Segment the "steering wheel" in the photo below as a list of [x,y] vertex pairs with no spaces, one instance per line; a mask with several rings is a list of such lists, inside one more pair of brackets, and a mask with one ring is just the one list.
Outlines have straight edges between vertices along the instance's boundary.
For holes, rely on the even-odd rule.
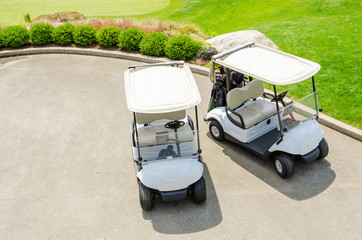
[[167,127],[165,128],[176,129],[183,126],[185,123],[185,122],[177,120],[173,120],[175,121],[171,121],[167,123],[163,126]]
[[276,100],[281,102],[284,107],[286,106],[286,105],[283,100],[287,93],[287,91],[285,91],[281,93],[272,99],[271,102],[275,102]]
[[166,149],[163,149],[159,152],[158,159],[165,159],[170,156],[175,157],[177,156],[176,152],[173,150],[173,146],[172,145],[168,145]]

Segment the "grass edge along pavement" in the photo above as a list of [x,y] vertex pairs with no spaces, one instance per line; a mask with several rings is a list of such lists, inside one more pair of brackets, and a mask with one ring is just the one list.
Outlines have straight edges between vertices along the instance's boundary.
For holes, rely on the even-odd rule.
[[[137,54],[117,51],[102,50],[82,48],[64,47],[47,47],[43,48],[35,48],[12,50],[4,51],[0,51],[0,58],[6,58],[18,56],[41,54],[71,54],[86,55],[102,57],[115,58],[142,62],[147,63],[156,63],[165,62],[169,61],[169,59],[157,57],[147,56],[141,54]],[[354,127],[333,118],[326,115],[322,113],[319,117],[318,121],[322,124],[346,135],[362,142],[362,131]],[[196,65],[192,64],[188,64],[190,68],[193,73],[202,75],[207,76],[209,75],[209,69]]]

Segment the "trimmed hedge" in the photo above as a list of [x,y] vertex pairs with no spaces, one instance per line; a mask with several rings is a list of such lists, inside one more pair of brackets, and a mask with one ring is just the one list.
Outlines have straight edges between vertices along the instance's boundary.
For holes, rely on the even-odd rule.
[[4,41],[3,32],[0,28],[0,47],[3,47],[4,45]]
[[199,52],[198,58],[202,59],[203,60],[210,60],[212,57],[213,56],[217,54],[218,53],[216,49],[217,48],[212,47],[208,47],[206,48],[205,48],[200,51]]
[[202,49],[202,44],[199,42],[192,40],[189,36],[185,35],[178,35],[171,37],[166,43],[165,50],[166,56],[172,59],[179,60],[185,60],[190,59],[197,56],[198,52]]
[[75,44],[81,46],[88,46],[92,44],[97,42],[96,35],[96,30],[93,26],[87,25],[81,25],[77,27],[76,28],[73,36],[74,42]]
[[58,44],[63,45],[74,43],[79,46],[88,46],[94,43],[98,43],[103,46],[118,46],[125,50],[139,50],[144,54],[152,56],[158,56],[165,55],[171,59],[180,60],[186,60],[198,57],[204,59],[208,59],[217,52],[214,48],[204,48],[202,43],[194,40],[187,35],[178,35],[168,38],[163,32],[153,32],[147,35],[143,30],[136,28],[129,28],[123,31],[118,26],[105,26],[97,32],[95,27],[88,25],[81,25],[76,27],[70,23],[59,26],[55,28],[51,25],[47,23],[39,23],[32,25],[29,32],[25,27],[19,26],[10,26],[0,31],[0,47],[20,47],[29,43],[29,38],[32,44],[39,45],[49,43],[53,41]]
[[32,44],[39,45],[47,44],[52,42],[52,34],[54,27],[48,23],[39,23],[32,25],[29,31],[30,41],[31,39]]
[[152,56],[159,56],[164,55],[164,51],[165,45],[168,39],[168,38],[164,33],[160,32],[153,32],[143,37],[142,41],[140,43],[140,51],[144,54]]
[[70,23],[65,23],[67,24],[61,25],[53,29],[52,36],[54,42],[61,45],[66,45],[74,43],[73,36],[75,30],[75,26]]
[[119,37],[119,42],[118,46],[126,50],[139,50],[139,45],[142,39],[145,35],[145,33],[143,30],[136,28],[128,28],[121,33]]
[[29,43],[29,34],[28,30],[24,27],[20,26],[11,26],[7,27],[3,30],[4,46],[13,47],[20,47],[24,45]]
[[117,46],[119,36],[121,33],[122,32],[120,28],[115,26],[105,26],[98,31],[97,35],[97,39],[98,43],[102,46],[107,46],[105,47],[112,46]]

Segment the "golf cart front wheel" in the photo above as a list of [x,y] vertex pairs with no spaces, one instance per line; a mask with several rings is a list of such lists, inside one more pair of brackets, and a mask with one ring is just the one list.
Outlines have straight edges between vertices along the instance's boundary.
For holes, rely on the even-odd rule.
[[293,162],[291,158],[288,154],[284,153],[279,153],[275,155],[274,160],[275,167],[277,171],[278,174],[283,178],[287,178],[294,174],[294,167]]
[[216,120],[212,120],[209,125],[209,129],[210,133],[214,139],[218,141],[222,141],[224,138],[224,132],[222,126]]
[[193,200],[196,203],[202,203],[206,201],[206,188],[205,181],[203,177],[201,177],[197,182],[193,184],[192,194]]
[[140,204],[143,209],[147,211],[152,209],[154,206],[154,202],[155,202],[151,189],[145,186],[140,182],[139,183],[139,194]]
[[324,137],[319,144],[318,146],[320,153],[317,159],[318,160],[324,159],[328,154],[329,152],[329,148],[326,140],[325,139]]

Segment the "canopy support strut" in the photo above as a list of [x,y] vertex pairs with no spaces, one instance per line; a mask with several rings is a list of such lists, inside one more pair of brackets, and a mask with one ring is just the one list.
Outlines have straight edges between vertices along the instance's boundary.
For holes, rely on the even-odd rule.
[[281,117],[279,111],[278,99],[275,97],[277,96],[276,87],[274,84],[273,86],[275,99],[277,111],[278,118],[280,131],[281,135],[281,137],[277,142],[276,144],[278,145],[279,143],[283,141],[283,134],[284,136],[282,125]]

